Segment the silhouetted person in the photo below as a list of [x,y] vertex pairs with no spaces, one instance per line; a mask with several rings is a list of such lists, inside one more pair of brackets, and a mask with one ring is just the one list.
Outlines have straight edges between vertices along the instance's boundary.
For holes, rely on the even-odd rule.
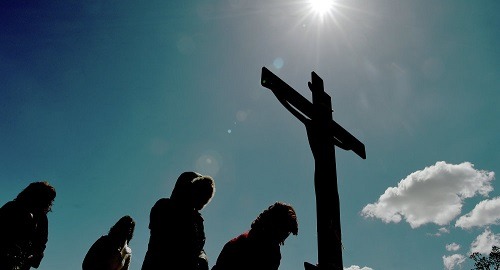
[[244,233],[225,244],[212,270],[277,270],[280,264],[281,256],[280,247],[291,233],[297,236],[298,230],[298,225],[295,210],[289,205],[281,202],[277,202],[264,211],[253,221],[250,231]]
[[132,252],[128,245],[133,236],[135,225],[135,221],[128,215],[123,217],[110,229],[108,234],[100,237],[91,247],[85,257],[82,266],[82,270],[128,270],[129,268]]
[[141,270],[159,270],[163,269],[174,270],[208,270],[208,264],[206,255],[203,249],[205,242],[205,238],[203,220],[199,211],[212,199],[215,189],[214,180],[208,176],[203,176],[194,172],[184,172],[179,177],[172,192],[171,197],[158,200],[151,210],[149,227],[150,231],[150,236],[148,248]]
[[0,270],[29,270],[31,267],[38,268],[43,257],[48,239],[48,224],[47,213],[51,211],[52,204],[56,196],[56,190],[47,182],[35,182],[28,185],[24,190],[19,193],[15,199],[7,203],[0,208]]

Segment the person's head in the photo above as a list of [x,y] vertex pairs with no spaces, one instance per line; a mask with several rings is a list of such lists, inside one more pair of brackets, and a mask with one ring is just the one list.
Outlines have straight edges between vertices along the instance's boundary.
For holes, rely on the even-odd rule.
[[291,234],[298,235],[298,223],[295,211],[292,206],[281,202],[276,202],[258,216],[253,222],[251,226],[251,231],[254,233],[266,238],[283,246],[285,240]]
[[194,172],[183,172],[179,177],[175,185],[170,198],[176,201],[183,203],[192,207],[196,210],[200,210],[210,201],[214,194],[215,190],[215,184],[213,179],[209,176],[204,176],[198,173]]
[[204,206],[208,204],[213,197],[215,190],[215,183],[213,179],[209,176],[200,176],[193,179],[192,184],[191,201],[193,206],[195,210],[201,210]]
[[129,243],[133,236],[134,231],[135,227],[135,222],[130,216],[126,215],[121,218],[120,219],[117,223],[110,228],[108,235],[111,237],[120,241],[126,240],[127,243]]
[[18,202],[32,210],[39,212],[47,213],[51,211],[52,204],[56,196],[55,188],[51,186],[48,182],[44,181],[45,182],[34,182],[29,184],[24,190],[19,193],[15,199]]

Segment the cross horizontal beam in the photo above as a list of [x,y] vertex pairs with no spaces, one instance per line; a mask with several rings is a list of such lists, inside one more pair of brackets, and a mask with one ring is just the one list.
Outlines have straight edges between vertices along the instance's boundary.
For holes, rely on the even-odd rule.
[[[261,81],[261,85],[271,90],[276,97],[282,102],[284,101],[291,105],[308,118],[312,120],[314,108],[313,104],[281,79],[264,66],[262,69]],[[333,119],[329,124],[328,131],[334,138],[336,142],[335,145],[345,150],[351,150],[363,159],[366,159],[365,145],[362,143],[337,123]],[[312,76],[322,80],[313,72]],[[324,94],[329,97],[325,92]]]

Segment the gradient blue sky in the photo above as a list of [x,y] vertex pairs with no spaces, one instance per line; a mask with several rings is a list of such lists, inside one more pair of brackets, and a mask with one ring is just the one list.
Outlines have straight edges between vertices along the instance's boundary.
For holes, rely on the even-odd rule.
[[367,145],[367,160],[362,160],[353,153],[337,150],[337,164],[341,202],[345,269],[454,269],[471,267],[468,252],[500,243],[500,200],[494,173],[500,171],[499,140],[500,41],[500,1],[443,1],[338,0],[330,13],[322,17],[310,11],[308,0],[219,0],[159,1],[23,1],[8,0],[0,2],[0,204],[10,200],[31,181],[48,180],[59,191],[50,217],[49,242],[40,270],[78,269],[89,246],[123,215],[131,215],[136,221],[131,269],[140,269],[147,246],[149,210],[158,198],[169,196],[175,180],[182,171],[193,170],[214,176],[218,190],[212,202],[203,211],[207,239],[206,248],[211,267],[226,241],[249,228],[251,221],[266,207],[279,199],[295,206],[299,220],[299,236],[289,238],[282,250],[281,269],[300,270],[304,261],[317,262],[313,179],[314,166],[303,125],[283,108],[269,90],[260,86],[260,67],[266,66],[309,99],[307,85],[312,70],[324,79],[326,91],[333,97],[334,119]]

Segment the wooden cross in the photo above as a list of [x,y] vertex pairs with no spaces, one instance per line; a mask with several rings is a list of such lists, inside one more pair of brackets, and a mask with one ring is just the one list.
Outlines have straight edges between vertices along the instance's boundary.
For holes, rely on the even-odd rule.
[[335,145],[345,150],[351,150],[362,158],[366,160],[365,146],[351,134],[333,120],[332,113],[331,97],[324,90],[323,81],[315,72],[311,73],[312,78],[308,85],[312,93],[312,103],[305,98],[269,70],[263,66],[261,78],[261,85],[271,90],[281,104],[306,126],[309,142],[315,161],[315,174],[314,178],[316,198],[318,244],[318,264],[314,265],[306,262],[304,264],[306,270],[334,270],[343,269],[339,195],[338,194],[335,155]]

